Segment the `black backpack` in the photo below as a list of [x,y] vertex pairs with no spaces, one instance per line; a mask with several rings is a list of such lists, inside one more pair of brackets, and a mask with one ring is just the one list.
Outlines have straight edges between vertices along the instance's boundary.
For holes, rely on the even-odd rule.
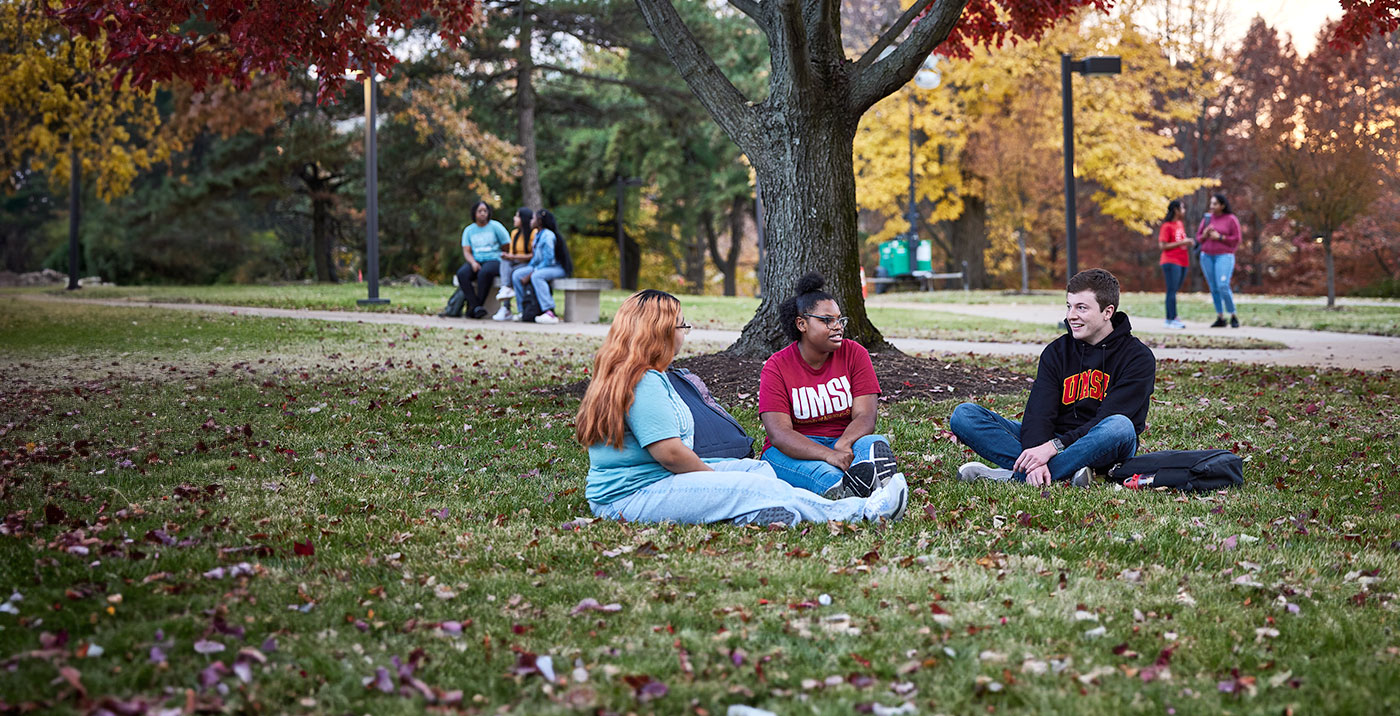
[[1237,455],[1224,449],[1191,450],[1173,450],[1144,453],[1113,467],[1109,472],[1109,478],[1133,488],[1149,488],[1166,487],[1181,491],[1203,492],[1243,485],[1243,460]]
[[667,378],[690,409],[694,419],[694,451],[700,458],[723,458],[732,459],[751,458],[753,454],[753,440],[744,430],[738,421],[716,402],[699,376],[685,369],[675,368],[667,370]]
[[521,315],[522,322],[533,322],[535,318],[542,314],[538,300],[532,283],[527,281],[522,284],[522,288],[516,297],[518,310]]

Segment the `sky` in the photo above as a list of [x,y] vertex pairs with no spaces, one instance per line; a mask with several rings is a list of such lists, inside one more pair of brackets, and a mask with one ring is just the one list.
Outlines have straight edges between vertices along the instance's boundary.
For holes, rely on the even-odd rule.
[[1229,41],[1233,44],[1243,37],[1254,17],[1258,15],[1282,33],[1291,35],[1295,47],[1301,56],[1310,54],[1315,44],[1318,29],[1329,19],[1339,19],[1343,12],[1338,0],[1227,0],[1230,16],[1228,27]]

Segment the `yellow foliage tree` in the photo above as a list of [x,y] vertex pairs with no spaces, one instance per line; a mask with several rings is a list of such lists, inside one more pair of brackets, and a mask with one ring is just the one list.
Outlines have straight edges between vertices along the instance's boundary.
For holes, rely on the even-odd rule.
[[[0,0],[0,164],[10,169],[6,189],[13,190],[26,174],[47,175],[57,187],[68,183],[75,203],[80,176],[92,176],[97,196],[107,201],[126,192],[139,171],[168,157],[178,140],[162,135],[153,90],[135,90],[116,68],[104,67],[104,38],[88,39],[72,36],[50,13],[62,7],[60,0]],[[76,219],[70,226],[70,273],[76,273]],[[76,287],[76,276],[70,276],[70,287]]]
[[863,118],[856,140],[857,195],[861,208],[885,216],[884,228],[871,236],[876,242],[907,230],[908,119],[900,114],[905,102],[914,102],[915,151],[915,191],[922,218],[930,222],[958,218],[972,199],[988,208],[986,270],[993,275],[1014,271],[1018,256],[1017,237],[1025,239],[1032,257],[1045,248],[1063,223],[1061,138],[1059,55],[1119,54],[1123,59],[1123,75],[1075,79],[1076,175],[1095,187],[1090,198],[1102,212],[1132,231],[1149,234],[1167,201],[1210,183],[1205,179],[1172,177],[1161,166],[1181,156],[1170,136],[1157,130],[1165,123],[1191,116],[1189,101],[1170,99],[1165,90],[1187,84],[1187,74],[1172,67],[1158,45],[1135,28],[1127,11],[1108,17],[1082,12],[1055,28],[1038,42],[1023,41],[991,50],[976,49],[969,60],[940,59],[941,86],[927,91],[911,88],[885,99]]

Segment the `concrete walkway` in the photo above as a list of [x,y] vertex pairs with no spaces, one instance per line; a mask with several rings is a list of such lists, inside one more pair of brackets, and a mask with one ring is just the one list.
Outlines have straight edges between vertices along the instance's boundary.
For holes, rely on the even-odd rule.
[[[1289,348],[1264,350],[1171,348],[1153,350],[1158,358],[1197,361],[1232,361],[1262,364],[1309,366],[1370,370],[1400,369],[1400,338],[1344,333],[1244,326],[1238,329],[1210,329],[1201,325],[1177,332],[1218,335],[1250,336],[1281,343]],[[278,318],[409,326],[424,328],[452,328],[482,332],[522,332],[604,337],[610,327],[606,324],[573,324],[544,325],[484,320],[439,318],[435,316],[374,312],[291,309],[186,303],[159,303],[56,297],[37,294],[22,294],[25,300],[85,303],[110,306],[163,309]],[[883,303],[879,305],[1016,320],[1054,326],[1063,315],[1062,309],[1052,306],[980,304],[920,304]],[[1039,355],[1044,345],[905,338],[890,338],[891,342],[905,353],[944,353],[1001,355]],[[690,336],[691,340],[726,344],[738,339],[738,331],[696,329]],[[1159,321],[1149,320],[1134,324],[1135,333],[1167,332]]]

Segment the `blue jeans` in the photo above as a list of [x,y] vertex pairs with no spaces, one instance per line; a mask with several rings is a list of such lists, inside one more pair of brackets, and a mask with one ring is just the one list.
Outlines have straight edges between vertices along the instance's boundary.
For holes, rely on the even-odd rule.
[[553,311],[556,306],[552,296],[548,281],[563,277],[566,272],[558,265],[541,268],[526,265],[517,267],[512,271],[511,281],[518,296],[523,289],[524,280],[529,280],[534,288],[536,298],[542,312]]
[[731,520],[738,524],[769,524],[777,522],[793,526],[800,522],[852,521],[862,518],[865,499],[852,497],[833,501],[794,487],[776,478],[769,463],[758,460],[706,460],[715,471],[674,474],[608,504],[589,503],[594,515],[606,519],[625,519],[630,522],[670,522],[686,524],[701,524]]
[[1161,269],[1164,277],[1166,290],[1165,307],[1165,318],[1169,321],[1177,319],[1177,293],[1186,275],[1186,267],[1175,264],[1163,263]]
[[[795,487],[810,491],[820,495],[840,483],[844,474],[843,470],[821,460],[801,460],[790,457],[781,452],[775,447],[770,446],[761,455],[762,459],[771,464],[778,478]],[[855,457],[853,461],[870,458],[871,445],[876,442],[888,443],[887,439],[880,435],[868,435],[856,440],[852,447]],[[828,448],[833,448],[838,438],[834,437],[803,436]]]
[[[1053,481],[1069,480],[1082,467],[1107,467],[1126,460],[1136,454],[1137,436],[1131,420],[1122,415],[1112,415],[1096,424],[1088,433],[1076,440],[1061,453],[1048,462]],[[959,440],[984,458],[1005,469],[1013,469],[1016,460],[1023,450],[1021,442],[1021,423],[1009,420],[984,407],[971,403],[964,403],[956,407],[950,419],[950,429]],[[1025,481],[1025,474],[1017,472],[1014,476],[1016,480]]]
[[1216,255],[1201,253],[1200,259],[1203,272],[1207,283],[1209,287],[1217,314],[1236,313],[1230,284],[1236,260],[1235,254],[1222,254]]

